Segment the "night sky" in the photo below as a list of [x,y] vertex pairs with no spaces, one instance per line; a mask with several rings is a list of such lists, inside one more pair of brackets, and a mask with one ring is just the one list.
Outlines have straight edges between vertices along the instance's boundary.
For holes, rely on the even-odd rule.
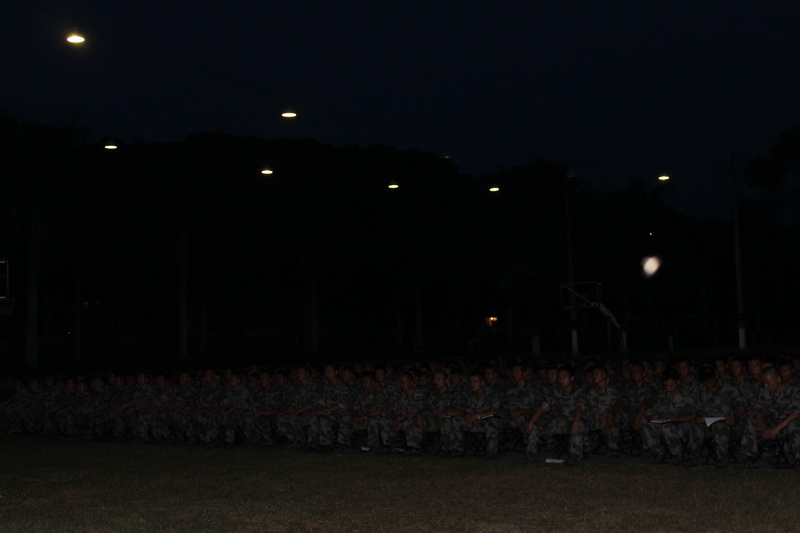
[[[97,139],[111,135],[123,140],[176,141],[193,132],[219,130],[230,134],[275,138],[311,138],[338,145],[384,144],[450,155],[463,172],[474,176],[517,165],[536,157],[571,165],[578,178],[589,180],[598,187],[623,185],[632,177],[651,179],[666,171],[674,178],[667,202],[690,213],[726,215],[730,207],[730,156],[735,151],[740,179],[744,162],[766,151],[782,130],[800,124],[800,2],[499,1],[495,2],[338,2],[320,1],[260,2],[229,0],[108,2],[96,1],[5,0],[0,8],[2,82],[0,86],[0,106],[31,121],[50,123],[77,115]],[[77,27],[88,40],[79,48],[64,42],[67,33]],[[279,114],[290,107],[300,115],[295,120],[282,119]]]

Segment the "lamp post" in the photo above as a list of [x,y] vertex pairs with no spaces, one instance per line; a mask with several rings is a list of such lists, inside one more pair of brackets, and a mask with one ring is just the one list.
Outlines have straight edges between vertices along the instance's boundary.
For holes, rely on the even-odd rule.
[[734,253],[736,280],[737,306],[738,348],[741,352],[746,349],[746,332],[744,318],[744,306],[742,280],[742,266],[741,257],[740,234],[738,202],[738,191],[735,168],[735,154],[731,153],[731,179],[732,201],[732,207],[734,231]]
[[[570,180],[575,178],[575,173],[570,169],[565,175],[564,181],[565,201],[565,219],[567,256],[568,278],[568,282],[571,289],[574,287],[574,271],[572,247],[571,220],[571,214],[569,188]],[[579,353],[577,326],[577,313],[574,295],[571,293],[570,312],[571,346],[571,354],[576,357]]]
[[[741,244],[740,227],[738,185],[737,187],[735,153],[731,153],[731,191],[734,246],[735,278],[736,290],[737,310],[738,350],[743,352],[746,348],[746,333],[744,303],[742,275]],[[668,175],[663,174],[658,177],[658,180],[664,182],[670,179]]]

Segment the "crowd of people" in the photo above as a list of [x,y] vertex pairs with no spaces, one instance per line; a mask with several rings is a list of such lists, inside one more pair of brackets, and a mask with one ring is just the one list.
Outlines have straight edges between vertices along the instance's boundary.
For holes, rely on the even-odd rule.
[[663,360],[650,361],[589,359],[578,365],[573,362],[492,361],[484,367],[471,362],[390,365],[370,364],[305,366],[235,370],[122,375],[110,373],[87,376],[47,376],[16,380],[13,394],[0,405],[0,434],[48,434],[67,439],[100,439],[215,446],[280,446],[317,451],[335,450],[416,455],[427,452],[454,458],[477,452],[490,459],[509,447],[524,450],[526,460],[538,461],[546,448],[558,451],[569,465],[579,463],[586,453],[649,454],[655,464],[697,465],[701,457],[721,468],[733,461],[755,468],[764,452],[777,454],[800,471],[800,390],[796,382],[800,358],[784,356],[773,361],[757,356],[733,357],[698,363],[681,356],[672,365]]

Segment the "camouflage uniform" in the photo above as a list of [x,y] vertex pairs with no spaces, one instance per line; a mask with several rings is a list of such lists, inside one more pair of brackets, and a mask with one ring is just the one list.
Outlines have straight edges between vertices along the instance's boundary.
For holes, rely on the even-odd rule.
[[[537,455],[540,443],[542,439],[553,440],[549,435],[545,436],[545,431],[552,419],[552,414],[550,408],[552,404],[552,393],[554,389],[546,384],[539,381],[540,385],[534,388],[534,409],[537,410],[546,405],[549,409],[537,420],[527,438],[527,445],[526,452],[531,458]],[[525,431],[527,431],[527,425],[530,421],[533,415],[526,417],[526,424]]]
[[309,380],[305,385],[298,382],[291,389],[287,402],[289,411],[303,409],[305,410],[297,414],[283,414],[277,418],[277,430],[278,434],[285,438],[293,445],[298,446],[303,444],[304,435],[310,422],[311,416],[310,411],[313,406],[317,404],[319,396],[319,390],[317,384]]
[[392,419],[400,424],[401,428],[405,436],[406,445],[412,448],[420,448],[422,443],[423,435],[422,428],[418,422],[417,417],[409,416],[415,414],[421,415],[425,408],[424,392],[417,387],[413,387],[406,391],[402,391],[394,403],[392,410]]
[[[800,387],[782,382],[777,395],[765,389],[759,399],[761,407],[759,414],[763,417],[765,425],[769,428],[775,427],[792,414],[800,412]],[[776,436],[777,439],[784,439],[790,444],[795,456],[795,462],[800,461],[800,422],[797,418],[789,422]],[[746,427],[742,437],[740,451],[750,457],[756,457],[758,453],[758,445],[761,438],[760,426],[756,425]]]
[[[719,381],[717,391],[711,391],[705,385],[698,391],[697,400],[697,416],[704,418],[731,418],[741,411],[741,398],[736,388],[723,381]],[[730,448],[730,436],[731,430],[724,420],[719,420],[709,426],[705,423],[695,423],[691,426],[692,430],[689,443],[690,454],[694,456],[700,455],[703,445],[707,439],[714,439],[714,450],[717,461],[721,463],[727,460]]]
[[[274,434],[275,418],[276,414],[285,408],[279,401],[281,394],[277,387],[269,386],[269,388],[261,387],[257,388],[252,396],[253,408],[253,423],[249,429],[245,429],[245,435],[248,441],[257,445],[271,446],[274,442]],[[269,412],[273,414],[260,414]]]
[[81,409],[78,414],[78,423],[80,434],[83,438],[90,439],[98,437],[105,437],[111,433],[110,422],[107,409],[109,402],[109,394],[103,387],[97,388],[93,385],[82,399],[81,405]]
[[170,407],[169,413],[170,421],[170,441],[176,443],[182,443],[193,440],[196,436],[190,415],[191,409],[197,405],[198,389],[194,383],[190,382],[184,385],[178,385],[171,387],[167,401]]
[[[474,420],[472,424],[468,427],[463,423],[463,430],[472,433],[485,433],[486,453],[491,456],[497,455],[499,443],[499,433],[501,424],[500,419],[502,412],[502,403],[501,398],[493,389],[485,386],[482,392],[477,392],[471,391],[466,395],[465,416],[489,412],[494,412],[494,415],[484,418]],[[459,417],[456,422],[463,420]]]
[[731,439],[740,441],[739,452],[753,458],[759,456],[758,441],[757,437],[760,432],[760,428],[756,419],[756,414],[764,411],[765,391],[764,386],[748,376],[740,384],[733,381],[732,386],[739,392],[741,411],[740,409],[741,420],[731,433]]
[[[365,420],[359,420],[353,424],[356,429],[366,429],[367,433],[367,446],[372,449],[377,448],[382,444],[388,446],[391,439],[391,429],[388,414],[388,407],[384,393],[375,385],[371,391],[362,388],[356,400],[353,405],[353,410],[354,418],[367,417]],[[379,410],[381,414],[373,415],[369,414]]]
[[37,381],[37,386],[31,386],[29,395],[25,397],[26,403],[20,412],[20,420],[23,431],[30,434],[37,434],[42,432],[45,407],[48,394]]
[[352,420],[348,408],[348,396],[350,392],[347,386],[337,379],[333,382],[324,382],[320,388],[320,396],[314,410],[323,410],[340,406],[338,410],[319,415],[312,415],[309,421],[308,434],[308,441],[310,446],[332,446],[335,440],[340,446],[349,446],[352,438]]
[[109,403],[112,407],[109,415],[113,439],[126,439],[128,430],[132,431],[134,424],[135,414],[132,408],[134,400],[134,389],[125,385],[124,381],[120,379],[109,389]]
[[466,407],[466,399],[462,389],[449,385],[443,394],[435,389],[429,400],[428,410],[432,415],[426,418],[431,420],[426,423],[426,428],[440,433],[441,449],[446,451],[463,452],[464,446],[462,431],[463,425],[463,415],[457,416],[445,415],[444,419],[439,413],[457,412],[463,413]]
[[639,389],[634,382],[629,381],[622,385],[620,399],[622,405],[615,415],[615,420],[623,430],[632,428],[632,424],[635,417],[644,403],[652,405],[658,393],[658,389],[652,381],[645,381]]
[[151,433],[154,440],[158,442],[170,442],[172,435],[172,411],[176,406],[174,403],[172,387],[166,385],[154,389],[153,407],[155,410],[150,416]]
[[521,387],[515,386],[505,389],[504,415],[503,420],[506,429],[512,429],[520,431],[524,435],[526,435],[526,427],[531,415],[523,415],[516,418],[512,418],[512,414],[516,411],[521,410],[535,410],[539,407],[536,403],[536,390],[529,384],[525,382]]
[[624,421],[616,417],[616,411],[611,428],[606,422],[600,421],[600,416],[608,412],[621,401],[621,394],[616,384],[610,384],[602,390],[595,385],[590,388],[586,394],[586,401],[587,407],[582,419],[589,431],[600,431],[605,439],[609,451],[619,451],[619,443],[620,431],[623,426]]
[[[572,435],[572,428],[576,414],[579,408],[585,412],[587,405],[585,390],[573,384],[569,392],[562,386],[554,388],[549,401],[548,420],[543,430],[545,440],[550,440],[557,435],[569,435],[569,460],[574,463],[581,460],[583,456],[584,440],[586,429],[586,425],[582,417],[578,424],[578,435]],[[529,439],[529,453],[536,454],[536,449],[532,444],[539,441],[535,440],[536,425]]]
[[[644,449],[650,451],[656,458],[663,458],[666,449],[671,454],[677,458],[683,458],[683,444],[682,439],[689,437],[690,432],[693,422],[670,422],[660,423],[650,420],[642,425],[642,442]],[[647,417],[657,414],[662,418],[673,417],[683,417],[696,414],[696,399],[677,390],[672,395],[665,389],[661,389],[646,415]]]
[[194,427],[194,431],[197,439],[200,443],[208,445],[214,445],[218,443],[220,426],[222,420],[221,405],[222,397],[225,391],[219,384],[205,382],[198,391],[196,412],[193,417]]
[[220,399],[220,404],[223,414],[219,424],[224,428],[224,442],[228,445],[234,445],[237,430],[244,434],[253,434],[254,425],[252,417],[242,415],[253,411],[253,403],[250,389],[240,382],[237,387],[230,387],[225,389]]
[[0,412],[0,431],[4,434],[18,434],[22,432],[20,411],[32,402],[30,392],[21,381],[17,381],[15,390],[8,402],[5,404]]

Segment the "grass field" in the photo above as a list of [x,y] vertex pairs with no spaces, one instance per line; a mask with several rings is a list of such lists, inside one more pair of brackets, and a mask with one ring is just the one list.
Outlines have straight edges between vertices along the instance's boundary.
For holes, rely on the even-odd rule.
[[512,531],[795,531],[800,529],[800,477],[792,470],[769,469],[652,467],[643,461],[609,464],[597,457],[574,467],[524,462],[514,453],[491,461],[478,458],[442,459],[432,456],[413,457],[353,454],[323,454],[271,449],[179,447],[129,443],[69,442],[29,436],[0,438],[0,530],[25,532],[190,531],[444,532],[449,531],[501,532]]

